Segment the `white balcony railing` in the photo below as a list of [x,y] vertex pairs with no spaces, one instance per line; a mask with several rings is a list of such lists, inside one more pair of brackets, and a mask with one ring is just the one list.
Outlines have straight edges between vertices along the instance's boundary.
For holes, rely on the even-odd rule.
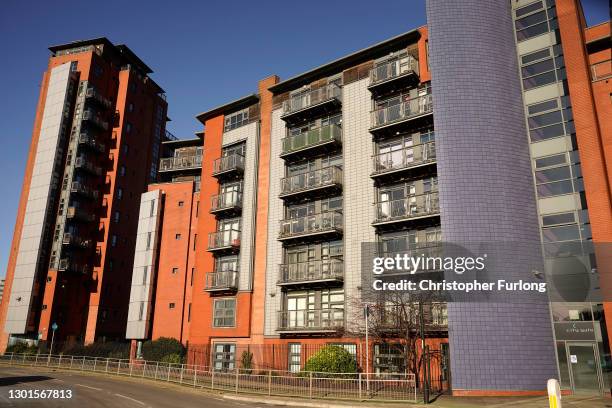
[[423,144],[415,145],[388,152],[380,153],[373,157],[374,170],[373,174],[376,175],[403,169],[405,169],[436,161],[435,141]]
[[375,128],[410,119],[429,113],[433,112],[433,103],[432,94],[428,94],[426,95],[422,95],[400,103],[386,107],[377,109],[371,112],[371,128]]
[[306,216],[287,219],[280,221],[280,232],[279,237],[280,239],[331,232],[339,232],[342,230],[343,222],[343,217],[341,211],[330,211]]
[[298,93],[291,96],[288,100],[283,103],[283,114],[286,115],[309,108],[324,102],[334,100],[341,101],[342,95],[342,88],[335,84],[329,84],[329,85]]
[[329,143],[341,143],[342,137],[342,128],[336,124],[332,124],[308,130],[308,131],[295,135],[289,136],[282,139],[282,151],[281,156],[287,155],[296,152],[302,151]]
[[439,199],[438,192],[431,192],[423,194],[410,196],[400,199],[376,202],[375,207],[376,212],[375,216],[376,222],[383,222],[401,220],[439,214]]
[[291,176],[281,179],[281,195],[287,195],[336,185],[337,186],[342,185],[342,169],[338,166],[330,166],[325,168],[309,171],[304,173]]
[[342,280],[344,275],[344,264],[342,259],[334,258],[319,260],[313,260],[305,262],[291,263],[283,264],[279,265],[279,284],[286,284],[333,280]]
[[208,240],[208,250],[216,250],[228,248],[240,248],[240,238],[241,234],[240,230],[234,229],[219,231],[209,233]]
[[399,78],[412,73],[418,73],[418,61],[412,55],[406,55],[406,56],[383,63],[376,66],[370,71],[370,86],[374,85],[397,78]]
[[282,311],[278,312],[278,330],[293,330],[298,331],[337,330],[343,328],[345,324],[344,315],[344,309],[338,308],[331,308],[327,309],[296,310],[286,311]]

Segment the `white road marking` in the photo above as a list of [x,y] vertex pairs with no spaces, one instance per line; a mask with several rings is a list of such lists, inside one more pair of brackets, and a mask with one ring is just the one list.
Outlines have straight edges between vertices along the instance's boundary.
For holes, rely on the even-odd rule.
[[113,395],[127,399],[142,405],[147,405],[143,402],[135,399],[121,394],[116,393]]
[[80,386],[85,388],[94,389],[92,390],[102,391],[102,389],[94,387],[81,384],[76,383],[75,385]]

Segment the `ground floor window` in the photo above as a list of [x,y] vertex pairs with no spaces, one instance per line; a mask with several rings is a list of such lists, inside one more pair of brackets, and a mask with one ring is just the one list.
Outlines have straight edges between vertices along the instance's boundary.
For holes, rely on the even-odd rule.
[[216,371],[224,371],[233,370],[235,367],[235,359],[236,345],[232,343],[214,343],[213,362],[213,366]]
[[288,370],[293,373],[299,372],[301,368],[301,343],[289,343],[288,362]]
[[353,343],[329,343],[329,345],[332,345],[340,347],[349,352],[353,358],[357,361],[357,345]]
[[374,372],[378,374],[383,373],[404,373],[406,369],[406,357],[404,348],[401,344],[389,343],[382,344],[374,344],[374,359],[373,364]]

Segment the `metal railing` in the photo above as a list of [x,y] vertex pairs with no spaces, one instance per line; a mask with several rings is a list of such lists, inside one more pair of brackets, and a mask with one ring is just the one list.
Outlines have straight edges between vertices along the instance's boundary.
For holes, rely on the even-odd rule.
[[374,128],[410,119],[433,111],[433,103],[432,94],[428,94],[413,98],[395,105],[377,109],[371,112],[371,128]]
[[79,136],[79,143],[83,145],[88,146],[99,152],[103,153],[105,150],[105,145],[96,141],[96,139],[86,133],[81,133]]
[[85,110],[83,113],[82,119],[85,121],[89,121],[101,128],[105,130],[108,130],[109,126],[108,122],[105,121],[96,116],[95,112],[91,110]]
[[278,311],[278,330],[283,331],[320,331],[337,330],[343,328],[345,324],[344,319],[344,309],[338,308],[331,308],[327,309],[316,309],[302,310]]
[[96,166],[86,157],[80,156],[75,159],[75,167],[81,169],[98,176],[102,175],[102,169],[100,166]]
[[244,156],[237,154],[232,154],[227,156],[216,159],[213,163],[213,175],[224,173],[237,170],[242,171],[244,170]]
[[226,271],[210,272],[206,274],[206,279],[205,290],[237,289],[238,281],[238,271],[231,271]]
[[200,154],[185,156],[164,158],[160,159],[159,171],[168,171],[177,170],[194,169],[201,168],[202,162],[202,155]]
[[612,77],[612,60],[608,58],[608,60],[593,64],[591,67],[592,81],[597,81],[605,79]]
[[210,212],[214,212],[229,209],[242,208],[242,193],[237,191],[231,191],[215,195],[211,197],[211,207]]
[[279,265],[279,284],[286,284],[336,280],[342,280],[344,276],[344,264],[342,259],[335,258],[320,260],[313,260],[305,262],[282,264]]
[[98,91],[97,89],[92,87],[88,87],[85,93],[86,98],[91,98],[95,100],[105,107],[109,109],[112,105],[112,102]]
[[281,195],[286,195],[335,185],[338,186],[342,184],[342,169],[338,166],[331,166],[320,169],[312,170],[304,173],[291,176],[281,179]]
[[285,115],[308,108],[329,100],[334,100],[341,101],[342,95],[342,91],[341,87],[335,84],[329,84],[329,85],[299,93],[292,96],[286,101],[283,104],[283,115]]
[[333,142],[340,143],[342,139],[342,128],[337,124],[332,124],[312,129],[296,135],[288,136],[282,139],[282,151],[281,156],[300,151],[306,150],[310,148]]
[[[174,141],[180,140],[175,135],[166,129],[165,130],[165,140]],[[164,93],[163,95],[165,95]],[[164,99],[165,101],[165,98]]]
[[397,170],[406,169],[428,163],[435,162],[436,158],[435,142],[428,142],[428,143],[407,147],[389,152],[379,153],[373,157],[374,170],[373,174],[378,175]]
[[223,391],[238,394],[252,394],[313,399],[359,400],[384,401],[404,401],[417,402],[417,393],[415,375],[410,373],[357,373],[353,374],[339,373],[296,372],[272,370],[257,370],[233,367],[220,370],[213,367],[185,364],[175,364],[151,361],[63,355],[6,353],[0,357],[0,364],[17,366],[43,367],[84,372],[93,372],[105,375],[120,376],[167,382],[195,388]]
[[418,73],[418,61],[412,55],[407,55],[407,56],[383,63],[376,66],[370,71],[370,85],[375,85],[382,82],[396,78],[398,78],[411,73]]
[[426,194],[414,195],[400,199],[376,202],[375,207],[376,212],[375,216],[376,222],[383,222],[407,219],[416,218],[424,216],[439,214],[439,199],[438,192],[424,193]]
[[91,240],[84,239],[74,234],[67,232],[63,234],[63,236],[62,243],[65,245],[69,245],[82,248],[87,248],[91,247],[92,243]]
[[238,248],[240,245],[240,241],[241,231],[236,229],[231,229],[231,230],[211,232],[208,236],[208,250],[214,250],[226,248]]
[[69,271],[86,274],[90,272],[90,266],[85,264],[74,264],[71,260],[67,258],[59,259],[58,270],[63,271]]
[[71,192],[81,194],[90,198],[94,198],[94,199],[98,198],[99,194],[100,193],[96,190],[95,190],[81,182],[77,181],[73,181],[71,185]]
[[95,221],[95,214],[90,213],[80,208],[76,207],[68,207],[66,213],[66,217],[69,219],[75,219],[84,221],[88,222],[92,222]]
[[343,224],[343,217],[341,211],[330,211],[301,217],[282,220],[280,222],[280,231],[279,238],[285,238],[337,231],[341,231]]

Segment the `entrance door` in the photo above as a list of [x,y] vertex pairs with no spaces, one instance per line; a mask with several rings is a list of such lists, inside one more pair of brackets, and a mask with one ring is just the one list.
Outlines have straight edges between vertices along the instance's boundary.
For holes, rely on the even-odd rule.
[[594,343],[586,343],[568,343],[568,355],[573,388],[576,393],[580,393],[599,394],[601,389],[600,381],[601,377],[601,369],[597,355],[597,351]]

